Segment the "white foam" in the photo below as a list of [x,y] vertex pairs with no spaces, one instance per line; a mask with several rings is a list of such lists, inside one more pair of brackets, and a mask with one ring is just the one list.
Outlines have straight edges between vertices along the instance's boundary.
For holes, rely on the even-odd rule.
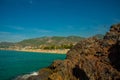
[[33,76],[31,75],[36,76],[38,75],[38,72],[34,72],[29,75]]
[[24,76],[19,76],[14,80],[21,80],[21,79],[25,80],[32,76],[37,76],[38,74],[38,72],[31,72],[33,73],[22,75]]

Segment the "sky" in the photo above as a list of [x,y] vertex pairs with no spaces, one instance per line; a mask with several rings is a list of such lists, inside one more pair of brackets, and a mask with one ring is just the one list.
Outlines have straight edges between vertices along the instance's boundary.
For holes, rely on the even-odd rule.
[[77,36],[88,37],[92,36],[96,34],[105,34],[109,29],[112,24],[120,23],[120,0],[0,0],[0,42],[5,41],[12,42],[16,42],[20,41],[24,39],[34,38],[46,36],[69,36],[73,35]]

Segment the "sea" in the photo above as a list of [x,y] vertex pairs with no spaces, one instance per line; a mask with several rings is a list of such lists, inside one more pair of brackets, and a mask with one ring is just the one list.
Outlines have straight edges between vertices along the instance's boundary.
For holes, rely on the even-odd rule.
[[4,50],[0,50],[0,80],[12,80],[18,76],[26,74],[33,73],[39,70],[48,66],[55,60],[64,60],[66,56],[65,54],[56,54],[46,53],[32,52],[28,52],[16,51]]

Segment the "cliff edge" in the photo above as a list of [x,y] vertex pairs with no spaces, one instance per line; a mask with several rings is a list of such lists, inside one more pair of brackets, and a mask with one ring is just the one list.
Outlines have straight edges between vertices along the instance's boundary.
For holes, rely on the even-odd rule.
[[77,43],[74,47],[67,52],[67,56],[65,60],[57,60],[52,63],[54,64],[52,64],[48,67],[40,70],[37,75],[35,75],[25,78],[27,79],[20,78],[17,80],[120,80],[120,24],[116,24],[116,25],[111,26],[110,31],[106,33],[106,34],[103,39],[98,39],[94,37],[89,38],[81,41]]

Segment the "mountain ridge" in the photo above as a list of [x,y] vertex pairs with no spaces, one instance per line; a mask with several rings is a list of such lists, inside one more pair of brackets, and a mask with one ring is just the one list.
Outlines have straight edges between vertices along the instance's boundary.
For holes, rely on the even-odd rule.
[[99,39],[94,37],[88,38],[80,41],[67,52],[65,60],[56,60],[49,66],[38,71],[39,72],[35,75],[29,76],[24,75],[16,79],[17,80],[53,80],[120,80],[120,24],[116,24],[116,25],[111,26],[110,30],[107,32],[103,39]]
[[[62,45],[67,45],[65,46],[70,45],[74,45],[81,40],[86,39],[84,37],[76,36],[70,35],[72,36],[66,36],[68,37],[62,36],[45,36],[37,38],[25,39],[21,41],[13,43],[14,42],[0,42],[0,48],[9,48],[14,47],[15,49],[15,46],[20,47],[22,48],[23,46],[23,48],[27,46],[30,46],[34,48],[41,48],[39,47],[40,45],[43,46],[41,45],[48,47],[58,46],[59,47]],[[99,36],[97,35],[94,36],[99,38]]]
[[13,49],[20,49],[18,50],[25,49],[62,49],[67,48],[67,49],[71,47],[79,41],[85,39],[85,38],[77,36],[70,36],[66,37],[62,36],[56,36],[48,37],[44,36],[46,37],[35,38],[22,40],[22,41],[14,43],[10,43],[12,44],[10,45],[9,46],[10,42],[9,43],[8,45],[7,45],[8,42],[4,42],[4,43],[7,43],[5,44],[3,44],[3,42],[2,41],[0,44],[1,45],[0,48],[6,49],[10,48],[9,49],[15,50]]

